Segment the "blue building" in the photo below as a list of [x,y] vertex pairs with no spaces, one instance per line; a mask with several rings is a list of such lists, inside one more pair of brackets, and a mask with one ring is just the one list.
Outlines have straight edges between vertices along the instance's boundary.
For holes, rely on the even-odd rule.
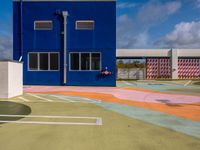
[[81,86],[116,86],[116,0],[13,0],[13,39],[14,43],[13,52],[13,59],[23,61],[24,65],[23,72],[23,81],[25,85],[58,85]]

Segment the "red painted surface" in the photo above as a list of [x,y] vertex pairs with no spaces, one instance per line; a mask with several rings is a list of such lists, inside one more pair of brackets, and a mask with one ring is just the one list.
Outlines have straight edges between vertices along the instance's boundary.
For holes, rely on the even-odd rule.
[[147,62],[146,69],[147,67],[146,74],[147,79],[156,79],[160,78],[164,79],[171,78],[171,66],[170,59],[168,58],[150,58],[146,60],[148,61]]
[[200,59],[179,59],[178,62],[178,75],[179,79],[199,79],[200,77]]

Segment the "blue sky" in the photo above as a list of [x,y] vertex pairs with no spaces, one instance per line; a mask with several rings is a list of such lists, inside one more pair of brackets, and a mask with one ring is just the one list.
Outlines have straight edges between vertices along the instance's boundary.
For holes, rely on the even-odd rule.
[[[117,48],[200,48],[200,0],[117,0]],[[12,0],[0,0],[0,59],[12,58]]]

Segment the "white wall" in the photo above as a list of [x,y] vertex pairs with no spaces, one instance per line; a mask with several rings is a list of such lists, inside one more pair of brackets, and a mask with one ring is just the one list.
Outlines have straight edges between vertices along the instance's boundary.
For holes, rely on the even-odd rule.
[[172,66],[171,65],[172,71],[172,79],[178,79],[178,51],[176,49],[172,49],[174,50],[171,50],[171,64]]
[[170,57],[170,49],[117,49],[116,56],[117,57]]
[[23,93],[23,81],[22,68],[23,64],[22,63],[7,61],[0,61],[0,94],[0,98],[9,98],[24,94]]
[[0,98],[7,98],[8,96],[8,62],[0,62]]
[[178,79],[178,59],[179,57],[192,58],[200,57],[200,49],[117,49],[116,57],[120,58],[124,58],[141,57],[146,57],[144,58],[155,57],[157,58],[162,57],[167,57],[171,59],[172,75],[171,73],[172,79]]
[[146,79],[146,69],[144,68],[128,68],[130,69],[126,68],[118,68],[117,75],[117,79],[135,79],[139,80],[138,79],[142,80]]
[[[117,57],[171,57],[171,49],[117,49],[116,56]],[[200,49],[172,49],[177,51],[177,56],[180,57],[200,57]]]

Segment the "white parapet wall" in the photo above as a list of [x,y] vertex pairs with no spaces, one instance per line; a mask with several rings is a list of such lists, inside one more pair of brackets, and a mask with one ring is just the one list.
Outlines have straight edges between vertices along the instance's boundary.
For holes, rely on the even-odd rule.
[[0,61],[0,98],[10,98],[24,94],[23,93],[23,74],[22,72],[23,64],[21,63],[10,61]]
[[[171,78],[174,79],[179,79],[183,77],[180,77],[179,76],[179,70],[180,72],[183,70],[188,70],[189,71],[182,73],[187,75],[184,75],[183,79],[188,78],[190,78],[190,71],[192,69],[193,75],[195,72],[199,72],[196,70],[200,70],[196,67],[197,68],[189,69],[186,64],[186,67],[182,67],[185,69],[179,69],[179,62],[178,64],[179,59],[194,59],[195,62],[195,59],[199,59],[199,68],[200,66],[200,49],[117,49],[116,56],[118,58],[124,59],[139,58],[146,58],[144,59],[153,58],[158,58],[156,59],[163,58],[169,58],[171,61]],[[191,62],[186,62],[190,65],[191,65]],[[191,74],[191,78],[194,78],[194,76],[192,75]],[[200,77],[195,77],[195,79],[198,78]],[[188,75],[189,77],[187,77]]]

